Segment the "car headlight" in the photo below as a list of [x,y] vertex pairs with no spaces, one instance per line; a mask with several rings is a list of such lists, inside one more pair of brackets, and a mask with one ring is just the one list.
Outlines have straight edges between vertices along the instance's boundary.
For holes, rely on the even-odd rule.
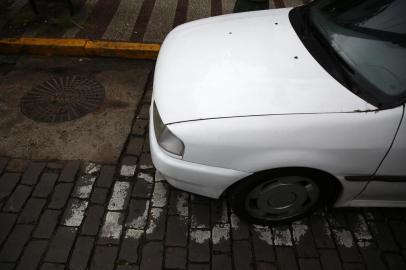
[[158,143],[162,148],[168,152],[178,156],[182,158],[184,151],[184,145],[182,141],[171,132],[163,122],[160,116],[155,103],[153,105],[153,116],[154,128],[156,139]]

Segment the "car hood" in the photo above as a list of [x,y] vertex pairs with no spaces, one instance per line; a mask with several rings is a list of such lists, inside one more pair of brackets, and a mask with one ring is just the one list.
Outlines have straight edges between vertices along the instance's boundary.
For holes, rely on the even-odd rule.
[[174,29],[167,37],[162,45],[158,58],[155,71],[153,96],[162,119],[165,124],[192,120],[257,115],[281,114],[334,113],[375,110],[376,108],[349,91],[320,66],[303,45],[290,23],[288,16],[290,9],[276,9],[227,15],[200,20],[182,25]]

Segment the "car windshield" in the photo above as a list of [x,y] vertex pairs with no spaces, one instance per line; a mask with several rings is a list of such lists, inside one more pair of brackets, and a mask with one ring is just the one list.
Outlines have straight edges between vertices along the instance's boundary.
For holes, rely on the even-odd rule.
[[319,0],[310,4],[308,14],[310,22],[320,35],[331,47],[344,65],[343,69],[354,83],[359,91],[365,91],[381,104],[396,103],[403,102],[406,95],[406,0]]

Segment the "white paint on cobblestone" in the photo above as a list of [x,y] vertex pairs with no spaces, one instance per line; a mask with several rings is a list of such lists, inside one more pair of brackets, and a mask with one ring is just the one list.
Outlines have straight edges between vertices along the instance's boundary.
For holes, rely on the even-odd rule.
[[78,185],[75,191],[74,196],[80,198],[85,199],[89,198],[96,178],[95,176],[87,175],[83,175],[79,178],[78,183]]
[[163,209],[161,208],[152,208],[149,222],[148,227],[146,231],[147,234],[152,234],[155,230],[159,221],[161,215],[163,211]]
[[307,225],[303,224],[292,224],[292,228],[293,230],[292,232],[294,241],[297,243],[301,241],[299,240],[306,234],[309,229],[309,227]]
[[152,206],[155,207],[164,207],[167,203],[167,191],[166,187],[163,183],[159,182],[158,181],[155,185],[152,197]]
[[372,236],[368,228],[368,226],[363,216],[361,215],[357,215],[357,221],[355,225],[354,226],[354,234],[357,240],[372,240]]
[[258,235],[259,239],[265,242],[269,245],[273,245],[272,236],[272,232],[270,228],[266,226],[254,225],[254,231],[258,233]]
[[122,165],[120,171],[120,175],[126,177],[130,177],[134,176],[136,168],[136,165]]
[[366,248],[370,246],[371,246],[371,242],[367,241],[359,241],[358,244],[359,247],[362,248]]
[[144,228],[146,224],[148,215],[149,207],[149,201],[144,201],[146,202],[145,209],[142,215],[137,217],[130,221],[126,223],[126,227],[128,227],[134,229],[144,229]]
[[178,215],[184,216],[188,216],[189,211],[188,204],[188,194],[184,192],[183,192],[179,194],[178,194],[177,198],[176,209]]
[[76,227],[81,225],[82,221],[83,220],[85,211],[88,205],[88,201],[78,200],[73,200],[71,206],[71,208],[67,210],[68,211],[67,217],[62,223],[63,225]]
[[278,228],[275,228],[274,231],[274,244],[277,246],[291,246],[293,245],[291,236],[289,228],[282,229]]
[[349,231],[345,229],[334,229],[334,233],[336,238],[337,244],[343,246],[347,248],[350,248],[354,246],[354,241],[350,231]]
[[88,164],[85,169],[85,173],[88,174],[93,174],[99,172],[101,168],[101,165],[94,163],[88,163]]
[[159,182],[166,181],[164,177],[160,172],[156,170],[155,175],[155,182]]
[[140,239],[142,236],[144,232],[143,230],[131,229],[127,229],[126,233],[125,234],[125,238],[130,239],[128,238],[133,239]]
[[154,168],[155,167],[151,164],[140,164],[140,169],[141,169],[145,170]]
[[107,212],[103,225],[101,232],[101,237],[104,238],[115,239],[119,239],[122,231],[122,224],[120,224],[120,220],[122,214],[118,212]]
[[195,242],[199,244],[203,244],[204,243],[207,241],[209,241],[211,233],[209,232],[211,231],[203,230],[192,230],[190,233],[190,239]]
[[113,193],[109,202],[108,209],[109,210],[122,210],[124,209],[124,205],[129,192],[130,187],[130,183],[128,182],[124,182],[116,181],[113,189]]
[[225,241],[229,239],[230,237],[230,228],[229,224],[221,224],[223,225],[217,224],[212,229],[212,243],[214,244],[218,244],[222,241]]
[[231,225],[232,228],[234,229],[238,229],[239,227],[240,220],[236,214],[234,213],[232,213],[230,217]]
[[153,183],[153,176],[149,174],[140,172],[139,174],[138,172],[137,178],[142,179],[147,182],[149,183]]

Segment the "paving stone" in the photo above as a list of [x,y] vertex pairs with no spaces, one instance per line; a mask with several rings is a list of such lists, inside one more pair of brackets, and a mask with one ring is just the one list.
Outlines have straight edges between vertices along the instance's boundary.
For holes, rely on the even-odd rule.
[[131,130],[132,135],[141,136],[145,135],[149,120],[140,119],[136,119],[135,123],[133,124],[132,131]]
[[176,189],[171,187],[170,192],[168,209],[168,213],[171,215],[178,215],[188,217],[189,215],[189,193],[184,192]]
[[5,198],[9,196],[10,195],[17,184],[19,179],[20,175],[16,173],[4,173],[0,178],[0,202]]
[[166,238],[166,245],[169,246],[179,246],[184,247],[187,245],[188,229],[187,220],[185,217],[175,216],[169,216],[168,219]]
[[189,261],[196,262],[208,262],[210,259],[210,235],[210,231],[198,229],[194,229],[190,231],[189,252],[188,256],[189,260]]
[[21,173],[25,171],[26,171],[30,162],[29,160],[19,159],[10,159],[5,170],[9,172],[16,172]]
[[140,242],[140,238],[142,235],[143,231],[141,230],[137,230],[129,229],[126,233],[121,245],[121,247],[119,255],[119,259],[120,261],[124,261],[128,263],[137,263],[138,261],[138,249]]
[[36,186],[32,195],[32,196],[39,197],[44,197],[44,198],[48,197],[51,193],[58,177],[58,175],[54,173],[44,173],[41,177],[39,182]]
[[166,209],[160,208],[151,208],[150,214],[148,219],[146,233],[146,239],[149,240],[163,240],[165,236],[165,232],[166,220],[167,213]]
[[56,210],[46,210],[42,215],[38,224],[33,234],[34,238],[49,238],[51,237],[58,222],[58,218],[61,212]]
[[82,175],[78,180],[75,186],[74,192],[73,193],[73,197],[84,199],[89,199],[93,188],[94,183],[96,179],[96,176],[88,175]]
[[4,263],[0,262],[0,269],[3,270],[13,270],[15,265],[14,263]]
[[80,161],[69,161],[65,166],[60,175],[59,180],[61,182],[73,182],[75,179],[77,173],[78,173],[80,166]]
[[367,220],[377,221],[382,220],[384,220],[384,216],[381,209],[379,208],[367,208],[363,209],[364,214]]
[[229,252],[231,247],[230,232],[230,225],[228,224],[217,224],[212,227],[212,247],[213,251],[224,252]]
[[46,168],[48,168],[54,170],[62,170],[64,168],[64,164],[59,162],[48,162],[46,166]]
[[37,182],[41,173],[47,164],[44,162],[31,162],[26,170],[23,175],[21,181],[22,184],[33,185],[35,185]]
[[107,212],[104,221],[103,225],[100,232],[98,243],[101,244],[118,244],[120,239],[123,227],[123,220],[124,216],[122,213],[116,212]]
[[18,258],[28,240],[33,229],[33,226],[29,225],[16,225],[9,236],[2,249],[0,253],[0,261],[9,262],[15,262]]
[[300,270],[322,270],[320,263],[318,259],[299,259],[299,262]]
[[76,199],[71,199],[68,205],[65,209],[64,215],[63,216],[61,220],[61,224],[67,226],[76,227],[80,226],[84,217],[86,209],[87,209],[88,203],[87,201]]
[[20,212],[24,204],[30,195],[32,190],[32,187],[23,185],[19,185],[14,191],[9,198],[6,203],[3,209],[4,211],[11,212]]
[[233,244],[233,259],[235,267],[236,270],[249,270],[253,269],[252,266],[252,251],[250,243],[247,241],[234,241]]
[[272,239],[272,233],[270,228],[269,227],[261,226],[255,226],[253,230],[252,231],[252,238],[254,251],[256,260],[261,261],[270,262],[275,261],[275,253],[273,244]]
[[114,268],[114,263],[117,255],[118,249],[118,247],[114,246],[97,246],[94,253],[90,268],[90,270],[113,270]]
[[143,247],[142,251],[142,255],[140,267],[141,270],[160,270],[162,266],[163,250],[163,248],[162,243],[158,242],[149,242]]
[[112,184],[115,171],[115,166],[105,165],[101,167],[100,174],[97,180],[96,185],[96,186],[101,187],[109,188]]
[[334,209],[332,210],[326,214],[326,216],[332,228],[344,228],[348,227],[348,225],[346,219],[345,212],[341,209]]
[[132,137],[129,142],[126,151],[126,153],[131,154],[129,155],[139,156],[142,152],[143,143],[144,139],[142,138],[136,137]]
[[164,207],[167,205],[168,189],[168,185],[162,182],[156,182],[154,186],[154,190],[152,196],[151,203],[153,207]]
[[406,222],[403,221],[393,220],[389,222],[391,228],[394,235],[394,237],[399,245],[402,249],[406,249]]
[[379,247],[382,251],[390,251],[397,252],[399,249],[394,239],[390,229],[387,223],[377,221],[379,222],[371,222],[370,225],[374,238],[377,242]]
[[126,165],[136,168],[138,162],[138,158],[134,156],[124,156],[121,161],[121,166]]
[[344,262],[358,262],[362,261],[362,259],[359,253],[356,245],[351,233],[351,231],[344,229],[334,229],[334,234],[339,252],[341,257]]
[[131,188],[131,184],[128,182],[120,181],[116,181],[114,185],[113,190],[108,206],[108,210],[114,211],[118,211],[126,209],[127,205],[128,205],[129,195]]
[[165,256],[165,266],[166,268],[177,269],[185,269],[186,267],[187,250],[184,248],[174,247],[170,247],[166,249]]
[[249,228],[246,222],[242,220],[240,220],[238,216],[236,214],[232,213],[230,217],[232,232],[232,236],[233,240],[241,240],[248,239],[249,237]]
[[402,214],[400,209],[396,208],[383,208],[382,211],[384,216],[388,219],[402,219]]
[[63,227],[59,227],[57,230],[55,235],[51,242],[51,243],[45,258],[45,261],[50,262],[62,263],[66,263],[71,249],[73,245],[77,232],[77,228]]
[[256,265],[256,269],[259,270],[277,270],[277,267],[273,263],[257,262]]
[[66,204],[70,195],[73,185],[72,183],[60,183],[56,185],[55,189],[51,198],[51,200],[48,206],[48,208],[55,209],[62,209]]
[[90,199],[92,203],[97,204],[104,204],[106,201],[108,194],[109,190],[108,189],[96,187],[93,191]]
[[299,269],[297,265],[293,248],[287,247],[276,247],[276,254],[278,259],[277,261],[279,269],[280,270],[294,270]]
[[72,270],[85,270],[87,269],[87,265],[90,258],[94,243],[94,238],[90,237],[80,236],[77,240],[72,253],[72,256],[69,262],[69,269]]
[[140,174],[139,174],[133,188],[132,197],[143,198],[147,199],[151,198],[152,193],[153,189],[153,183],[147,180],[149,180],[145,175],[142,179],[140,176]]
[[0,157],[0,175],[3,173],[7,165],[8,161],[8,159],[4,157]]
[[274,241],[274,245],[277,246],[293,246],[292,238],[289,227],[288,225],[282,225],[274,228],[273,227]]
[[[230,270],[232,269],[232,265],[230,256],[225,254],[213,254],[212,259],[212,270]],[[237,267],[236,269],[238,269]]]
[[147,221],[148,214],[149,208],[149,202],[148,200],[136,199],[132,199],[130,202],[129,207],[129,211],[125,225],[126,227],[136,229],[144,229],[146,225]]
[[34,223],[39,219],[40,215],[41,212],[46,202],[46,200],[44,199],[30,198],[27,202],[24,208],[19,217],[18,222],[19,223],[25,223],[29,224]]
[[151,155],[150,153],[142,153],[140,158],[139,165],[140,169],[145,170],[154,168],[154,166],[152,162]]
[[192,218],[191,227],[194,228],[210,228],[210,209],[209,205],[201,204],[192,204],[191,207],[191,214]]
[[323,269],[334,270],[343,270],[339,256],[336,250],[331,250],[333,249],[328,250],[323,249],[319,250],[321,264],[322,264]]
[[347,216],[349,227],[355,236],[356,240],[359,241],[368,241],[372,240],[372,235],[368,227],[368,225],[364,217],[359,213],[351,211],[347,215]]
[[194,204],[203,204],[210,205],[212,199],[211,199],[207,197],[202,196],[194,194],[191,194],[191,203]]
[[82,226],[81,233],[85,235],[91,235],[95,236],[98,233],[100,225],[101,225],[104,213],[104,207],[99,205],[93,205],[91,206],[90,206],[87,212],[84,222]]
[[382,259],[380,250],[375,247],[376,246],[371,245],[360,249],[366,265],[368,270],[385,270],[388,268],[386,268]]
[[30,242],[29,243],[28,245],[25,249],[18,265],[17,266],[16,270],[36,270],[40,262],[42,256],[46,249],[48,242],[45,240],[34,240]]
[[318,252],[317,252],[312,233],[310,227],[306,224],[292,224],[292,233],[298,255],[301,257],[318,257]]
[[43,265],[42,263],[41,270],[63,270],[65,269],[65,265],[61,264],[49,263],[44,263]]
[[15,222],[17,218],[17,216],[16,214],[6,213],[0,213],[0,246],[7,237],[12,229]]
[[117,270],[137,270],[140,268],[136,265],[118,265],[116,269]]
[[327,222],[324,218],[319,216],[314,215],[310,217],[310,224],[316,245],[319,248],[335,248],[335,245],[333,239],[332,239],[330,230],[329,226]]
[[211,221],[212,225],[217,224],[222,224],[229,223],[228,216],[228,210],[227,201],[224,198],[220,199],[211,201]]
[[344,270],[366,270],[365,266],[363,264],[359,263],[344,263],[343,266]]
[[383,256],[385,256],[385,259],[390,270],[395,270],[406,269],[406,264],[402,257],[400,255],[396,254],[387,253]]

